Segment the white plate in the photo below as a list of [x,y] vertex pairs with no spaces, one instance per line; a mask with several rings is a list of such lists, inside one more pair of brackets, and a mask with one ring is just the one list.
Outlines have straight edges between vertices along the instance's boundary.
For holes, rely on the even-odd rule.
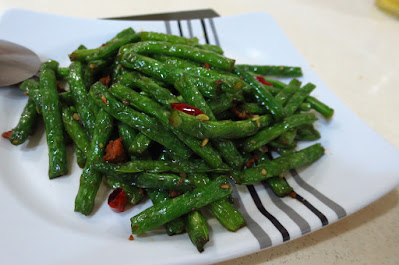
[[[321,142],[327,151],[325,156],[312,165],[298,170],[300,176],[286,176],[289,182],[299,194],[308,201],[304,204],[292,198],[278,198],[262,185],[255,185],[252,195],[246,187],[238,187],[236,203],[240,210],[247,216],[248,226],[235,233],[228,232],[213,218],[209,219],[211,239],[203,253],[199,254],[186,235],[167,237],[161,229],[144,236],[136,236],[134,241],[129,241],[130,229],[129,218],[150,204],[141,204],[121,214],[114,214],[105,203],[109,190],[103,187],[99,191],[95,212],[92,216],[86,217],[74,212],[74,198],[78,189],[80,170],[71,160],[70,175],[52,180],[47,179],[47,150],[43,131],[21,146],[15,147],[5,140],[0,140],[0,207],[1,211],[0,228],[0,255],[4,264],[172,264],[208,264],[241,256],[283,243],[283,235],[286,240],[296,238],[320,228],[360,209],[387,193],[399,183],[399,152],[367,126],[328,89],[299,54],[273,19],[262,12],[236,16],[201,20],[180,21],[181,32],[186,36],[195,35],[203,43],[207,40],[212,44],[220,44],[225,51],[225,55],[236,59],[238,63],[297,65],[304,69],[303,81],[315,83],[317,88],[313,95],[335,108],[335,115],[330,122],[322,118],[316,123],[322,135]],[[168,32],[179,35],[179,25],[176,21],[132,22],[81,19],[51,15],[16,9],[5,11],[0,18],[0,38],[23,45],[35,51],[43,60],[51,58],[57,60],[64,66],[69,65],[67,54],[81,44],[94,48],[114,36],[119,31],[130,26],[137,30]],[[0,92],[0,132],[6,131],[14,127],[27,98],[18,89],[2,88]],[[256,195],[259,199],[256,205]]]

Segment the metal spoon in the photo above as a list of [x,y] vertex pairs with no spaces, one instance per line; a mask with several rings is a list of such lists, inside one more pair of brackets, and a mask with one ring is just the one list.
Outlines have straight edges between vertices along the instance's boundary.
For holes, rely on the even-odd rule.
[[19,83],[35,75],[39,71],[41,64],[39,57],[32,51],[24,47],[14,43],[3,40],[0,40],[0,87],[8,86]]

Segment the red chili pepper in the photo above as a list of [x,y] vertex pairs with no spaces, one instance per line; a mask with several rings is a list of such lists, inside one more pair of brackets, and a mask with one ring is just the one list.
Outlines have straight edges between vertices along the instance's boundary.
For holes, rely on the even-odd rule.
[[205,63],[204,67],[209,70],[210,68],[210,64],[209,63]]
[[261,76],[259,75],[260,76],[255,76],[256,79],[261,83],[268,86],[273,86],[273,84],[267,81]]
[[11,138],[12,130],[4,132],[3,131],[2,136],[3,138],[10,139]]
[[185,112],[186,113],[191,115],[196,116],[200,114],[204,114],[204,112],[197,108],[193,106],[189,105],[185,103],[171,103],[171,108],[174,109]]
[[127,201],[126,195],[124,191],[121,187],[119,187],[116,189],[109,195],[108,200],[108,204],[114,212],[118,212],[116,213],[122,212],[126,209],[125,208]]

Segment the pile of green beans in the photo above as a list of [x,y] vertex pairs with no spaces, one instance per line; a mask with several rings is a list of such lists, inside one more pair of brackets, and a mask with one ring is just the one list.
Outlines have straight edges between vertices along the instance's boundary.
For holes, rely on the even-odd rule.
[[[73,143],[78,165],[83,169],[75,202],[75,211],[87,215],[93,214],[97,192],[102,181],[112,189],[123,188],[130,204],[134,205],[150,199],[154,205],[131,218],[131,229],[133,234],[141,234],[163,225],[169,236],[186,232],[198,251],[203,252],[206,242],[210,241],[207,221],[202,212],[206,207],[226,229],[233,232],[245,226],[245,220],[241,213],[231,204],[232,180],[238,185],[247,185],[265,181],[278,196],[286,196],[294,191],[282,177],[285,171],[312,163],[324,155],[324,149],[319,142],[301,150],[296,149],[299,141],[314,141],[322,137],[313,124],[319,117],[329,119],[334,114],[332,109],[309,94],[316,88],[312,83],[302,85],[297,78],[303,75],[300,67],[267,65],[235,65],[235,60],[224,56],[222,48],[212,45],[201,45],[195,37],[191,39],[154,32],[137,32],[128,28],[97,48],[87,49],[83,44],[69,54],[71,64],[67,67],[60,67],[56,61],[43,62],[38,81],[31,79],[24,81],[19,87],[29,96],[18,123],[13,130],[9,141],[15,146],[25,142],[34,131],[38,120],[43,119],[47,138],[49,161],[49,179],[68,174],[66,146]],[[110,162],[104,160],[105,149],[109,141],[122,138],[124,161]],[[196,117],[175,106],[183,102],[203,112]],[[269,161],[267,153],[273,151],[279,154],[278,158]],[[289,84],[281,83],[276,77],[294,78]],[[60,91],[60,87],[66,87],[66,91]]]

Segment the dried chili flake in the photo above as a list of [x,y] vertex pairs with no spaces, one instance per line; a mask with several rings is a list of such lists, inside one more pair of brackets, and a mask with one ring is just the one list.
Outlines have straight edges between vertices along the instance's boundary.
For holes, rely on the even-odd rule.
[[11,138],[12,130],[4,132],[3,131],[2,136],[3,138],[10,139]]
[[254,77],[261,83],[268,86],[273,86],[273,84],[265,80],[265,78],[259,75]]
[[109,195],[108,200],[108,204],[114,212],[118,212],[116,213],[123,212],[125,209],[125,207],[127,203],[127,198],[123,188],[119,187],[118,187]]

